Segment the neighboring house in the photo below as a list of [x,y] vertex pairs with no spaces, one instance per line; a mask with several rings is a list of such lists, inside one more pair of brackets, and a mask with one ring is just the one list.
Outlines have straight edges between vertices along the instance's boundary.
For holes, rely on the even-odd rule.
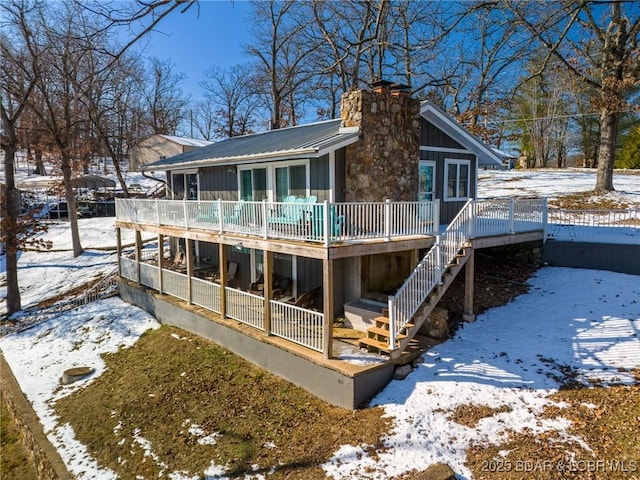
[[178,155],[202,147],[213,144],[212,142],[198,139],[189,138],[158,134],[154,134],[130,149],[130,171],[139,171],[146,165],[160,160]]
[[[399,360],[455,276],[466,263],[465,319],[473,320],[473,250],[477,248],[542,239],[542,200],[502,200],[475,204],[478,168],[503,164],[496,153],[434,105],[411,98],[404,87],[381,82],[374,91],[354,91],[344,94],[339,119],[233,138],[146,165],[143,170],[166,171],[172,198],[165,201],[118,199],[118,239],[122,228],[157,234],[161,252],[143,250],[140,240],[133,258],[119,251],[122,297],[153,312],[161,320],[200,333],[340,406],[357,407],[392,377],[393,363]],[[334,341],[334,319],[345,315],[347,326],[362,332],[360,346],[389,355],[391,362],[358,369],[341,367]],[[194,316],[190,303],[249,327],[249,331]],[[185,301],[183,308],[154,295],[156,291]]]

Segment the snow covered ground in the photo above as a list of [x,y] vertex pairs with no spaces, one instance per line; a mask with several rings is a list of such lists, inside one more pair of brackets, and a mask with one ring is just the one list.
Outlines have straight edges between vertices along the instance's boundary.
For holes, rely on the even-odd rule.
[[[591,191],[595,186],[595,171],[586,169],[567,169],[565,170],[512,170],[508,171],[488,170],[479,172],[478,191],[478,198],[513,196],[544,196],[550,199],[554,199],[561,195]],[[603,196],[620,204],[625,203],[631,206],[640,207],[640,175],[616,173],[613,180],[615,191]]]
[[[323,468],[335,478],[390,478],[411,470],[422,469],[439,460],[450,464],[464,479],[472,476],[464,464],[468,447],[479,442],[498,443],[509,430],[522,431],[526,426],[539,432],[558,431],[568,436],[569,421],[561,418],[540,419],[535,416],[551,403],[549,396],[559,388],[553,378],[564,365],[575,369],[579,378],[615,383],[633,382],[627,369],[640,367],[640,282],[637,276],[602,271],[544,267],[531,280],[531,291],[506,305],[484,312],[475,323],[465,325],[452,339],[428,351],[416,369],[404,381],[394,381],[372,401],[393,418],[393,432],[384,440],[388,449],[374,459],[367,454],[366,445],[344,445]],[[98,467],[67,425],[58,425],[51,406],[55,400],[80,388],[84,382],[60,388],[58,380],[66,368],[90,364],[97,370],[87,381],[96,381],[105,368],[99,356],[133,344],[145,330],[159,327],[152,316],[113,297],[69,312],[22,333],[0,338],[0,348],[41,420],[48,435],[71,470],[78,478],[106,479],[116,475]],[[68,250],[71,241],[63,221],[48,233],[57,252],[23,252],[19,260],[19,281],[25,307],[62,292],[114,267],[116,259],[114,253],[90,249],[116,245],[112,219],[82,219],[80,224],[83,246],[89,250],[75,260]],[[536,174],[517,172],[482,172],[479,187],[484,197],[516,193],[510,188],[518,184],[518,191],[556,196],[573,190],[592,190],[596,178],[577,172],[558,178],[545,175],[542,182]],[[473,429],[451,422],[450,411],[463,404],[487,405],[495,408],[507,404],[512,410],[485,418]],[[640,206],[640,176],[617,176],[616,187]],[[207,472],[190,472],[213,478],[224,478],[223,469],[213,463]],[[176,473],[172,479],[193,478]]]

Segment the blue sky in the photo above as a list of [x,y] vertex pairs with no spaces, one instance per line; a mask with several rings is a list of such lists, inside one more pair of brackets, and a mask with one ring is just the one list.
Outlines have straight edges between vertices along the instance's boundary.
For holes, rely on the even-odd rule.
[[184,72],[187,76],[182,86],[184,91],[194,99],[200,98],[200,89],[198,84],[202,79],[203,71],[214,65],[225,68],[248,61],[242,46],[250,40],[246,22],[251,6],[248,1],[228,0],[200,0],[199,4],[192,7],[185,13],[174,12],[161,21],[157,29],[140,43],[139,47],[144,47],[144,56],[149,57],[155,56],[163,60],[170,59],[174,62],[176,72]]

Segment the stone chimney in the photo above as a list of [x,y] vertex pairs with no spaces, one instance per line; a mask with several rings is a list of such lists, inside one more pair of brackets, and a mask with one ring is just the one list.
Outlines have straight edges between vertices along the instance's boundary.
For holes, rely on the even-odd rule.
[[410,96],[410,87],[382,80],[371,84],[372,91],[361,90],[346,92],[341,98],[341,118],[343,127],[360,127],[360,140],[346,148],[346,167],[345,200],[350,201],[417,201],[420,123],[420,102]]

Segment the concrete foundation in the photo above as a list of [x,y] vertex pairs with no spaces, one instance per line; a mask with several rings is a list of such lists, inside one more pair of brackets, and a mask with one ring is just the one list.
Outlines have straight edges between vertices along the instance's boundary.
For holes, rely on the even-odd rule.
[[212,341],[264,369],[308,391],[334,405],[349,409],[355,409],[364,405],[382,388],[392,379],[395,367],[391,361],[372,366],[361,366],[334,359],[324,359],[321,353],[317,353],[278,338],[265,335],[255,329],[249,334],[248,328],[238,322],[222,319],[216,320],[211,318],[208,312],[198,312],[199,308],[176,303],[180,301],[120,280],[118,287],[121,297],[127,302],[140,307],[154,316],[160,323],[178,327]]
[[552,266],[607,270],[622,273],[640,275],[640,245],[622,244],[609,244],[568,241],[548,240],[543,249],[543,261]]

